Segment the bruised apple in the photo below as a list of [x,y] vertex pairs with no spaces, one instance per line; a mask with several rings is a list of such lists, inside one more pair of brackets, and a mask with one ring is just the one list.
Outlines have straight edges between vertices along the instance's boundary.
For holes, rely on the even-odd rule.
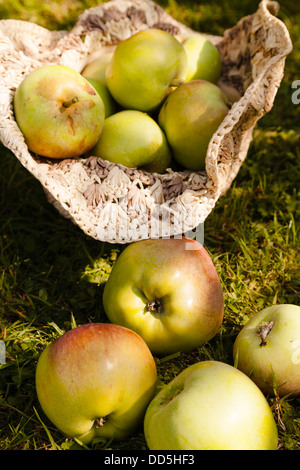
[[36,370],[36,390],[41,407],[53,424],[64,434],[69,437],[76,437],[85,443],[91,442],[93,438],[100,437],[106,439],[122,439],[127,437],[141,425],[147,405],[153,397],[156,389],[157,374],[155,362],[152,355],[144,341],[133,331],[116,325],[99,323],[90,323],[76,328],[67,332],[46,347],[39,358]]
[[95,155],[111,162],[121,164],[129,168],[139,167],[149,172],[153,172],[162,173],[171,164],[171,152],[165,136],[163,132],[154,119],[145,113],[135,110],[123,110],[106,118],[104,124],[101,136],[94,149]]
[[36,69],[26,76],[17,88],[14,98],[14,110],[17,123],[24,136],[27,145],[30,151],[49,158],[71,158],[79,156],[90,150],[99,139],[105,118],[105,111],[103,101],[95,89],[80,73],[69,67],[61,65],[46,65]]
[[276,423],[270,407],[266,399],[258,387],[244,374],[233,366],[217,361],[204,361],[193,364],[185,369],[159,391],[150,403],[147,409],[144,421],[144,431],[147,444],[150,450],[276,450],[278,443],[278,435]]
[[146,30],[140,31],[118,44],[115,50],[112,58],[106,69],[106,82],[110,92],[117,102],[123,107],[129,109],[135,109],[146,112],[151,112],[159,107],[166,96],[172,88],[185,80],[187,71],[187,57],[183,46],[176,38],[167,32],[159,29],[150,28]]
[[238,368],[250,377],[265,394],[273,395],[275,390],[281,397],[288,394],[296,396],[300,395],[300,306],[292,304],[281,304],[268,307],[253,315],[245,326],[240,331],[235,341],[233,351],[233,356]]
[[132,329],[140,335],[148,345],[153,354],[171,354],[179,351],[188,352],[208,342],[218,331],[222,323],[224,306],[223,295],[220,281],[215,267],[207,251],[201,244],[194,240],[186,238],[179,239],[151,239],[139,241],[128,245],[118,258],[114,265],[104,289],[103,300],[104,309],[110,321]]
[[229,109],[226,96],[218,86],[205,80],[193,80],[180,85],[171,93],[168,96],[160,110],[158,118],[159,125],[164,131],[170,146],[172,150],[174,159],[185,168],[193,170],[204,170],[206,154],[209,143],[213,135],[227,114]]

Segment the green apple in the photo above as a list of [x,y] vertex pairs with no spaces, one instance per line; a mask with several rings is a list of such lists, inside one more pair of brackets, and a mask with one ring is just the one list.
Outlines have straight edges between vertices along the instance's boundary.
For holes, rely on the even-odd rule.
[[106,86],[106,69],[113,56],[113,51],[110,51],[98,57],[87,64],[81,73],[85,78],[89,78],[99,80],[102,85]]
[[117,104],[111,95],[107,87],[106,80],[106,69],[113,55],[113,51],[111,50],[107,52],[88,63],[84,69],[81,73],[92,85],[96,90],[102,99],[104,103],[105,109],[105,118],[117,112],[118,108]]
[[117,112],[118,108],[117,104],[109,92],[108,88],[104,85],[98,80],[93,78],[90,78],[86,77],[86,79],[94,88],[97,92],[101,98],[103,102],[105,110],[105,118]]
[[240,331],[235,341],[233,351],[233,356],[238,368],[248,375],[265,394],[273,395],[275,390],[281,397],[288,394],[295,395],[300,395],[300,306],[289,304],[281,304],[268,307],[253,315],[246,325]]
[[106,77],[107,85],[111,94],[120,105],[128,109],[135,109],[146,112],[151,112],[159,107],[172,88],[185,80],[187,71],[187,57],[183,46],[174,36],[162,30],[150,28],[139,32],[126,39],[117,45],[112,58],[106,69]]
[[147,114],[136,110],[123,110],[105,119],[102,133],[99,140],[94,149],[95,155],[109,161],[123,165],[129,168],[141,168],[149,172],[153,172],[162,173],[171,163],[171,152],[165,136],[163,132],[153,118]]
[[100,437],[106,439],[122,439],[127,437],[142,424],[145,411],[156,390],[157,373],[154,359],[144,341],[134,332],[116,325],[99,323],[89,323],[69,331],[47,346],[38,359],[36,370],[36,388],[38,399],[43,410],[51,422],[64,434],[69,437],[76,437],[85,443],[90,443],[95,438]]
[[169,383],[162,388],[150,403],[147,409],[144,421],[144,432],[147,444],[150,450],[276,450],[278,442],[278,436],[277,427],[270,407],[266,399],[258,387],[242,372],[230,365],[216,361],[202,361],[194,364],[186,368]]
[[46,65],[36,69],[26,76],[17,88],[14,97],[14,110],[17,123],[24,136],[29,150],[42,156],[53,158],[71,158],[79,156],[93,148],[100,136],[105,116],[104,103],[96,91],[80,73],[69,67],[58,65]]
[[222,63],[219,51],[215,45],[210,40],[200,33],[196,33],[185,36],[182,42],[186,52],[188,60],[188,71],[186,81],[194,80],[198,79],[205,80],[216,84],[220,77],[222,68]]
[[167,139],[172,150],[174,159],[185,168],[193,170],[204,170],[207,150],[210,140],[227,114],[229,109],[226,96],[217,85],[204,80],[192,80],[179,86],[169,94],[161,108],[158,117],[158,122],[160,126],[165,132]]
[[183,237],[179,239],[151,239],[135,242],[127,246],[115,263],[104,288],[103,299],[103,306],[108,318],[112,322],[129,328],[137,332],[145,341],[153,354],[170,354],[180,351],[187,352],[205,344],[216,335],[222,323],[224,308],[223,292],[218,274],[209,254],[201,244],[194,240]]

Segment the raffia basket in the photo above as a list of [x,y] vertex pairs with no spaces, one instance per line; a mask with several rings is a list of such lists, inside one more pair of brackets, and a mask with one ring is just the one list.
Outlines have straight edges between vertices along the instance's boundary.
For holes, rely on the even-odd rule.
[[40,181],[49,200],[62,215],[72,220],[88,235],[98,240],[113,243],[128,243],[143,239],[180,235],[194,229],[206,219],[219,199],[230,186],[246,156],[252,137],[253,129],[259,119],[272,108],[275,96],[283,76],[285,60],[292,48],[290,37],[284,24],[275,17],[279,7],[277,3],[263,0],[255,13],[240,20],[236,26],[225,32],[223,37],[208,36],[219,48],[223,64],[222,76],[218,84],[227,94],[233,104],[228,114],[211,139],[206,155],[206,170],[201,172],[187,170],[178,172],[169,170],[164,174],[151,174],[110,163],[88,154],[75,159],[50,160],[30,153],[14,118],[13,99],[16,88],[25,76],[39,66],[53,63],[67,65],[81,72],[87,63],[137,31],[151,27],[163,29],[174,35],[180,35],[192,31],[168,15],[160,6],[149,0],[113,0],[82,12],[72,31],[52,31],[28,22],[17,20],[0,20],[0,138],[3,144],[10,149],[25,168]]

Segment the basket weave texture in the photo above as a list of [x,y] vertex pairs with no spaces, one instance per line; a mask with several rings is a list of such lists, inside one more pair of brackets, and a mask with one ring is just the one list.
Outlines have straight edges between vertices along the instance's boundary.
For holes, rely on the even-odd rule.
[[42,185],[49,200],[62,215],[72,220],[88,235],[98,240],[113,243],[128,243],[143,239],[180,235],[194,229],[206,219],[219,199],[230,186],[245,159],[257,121],[271,109],[284,72],[285,59],[292,49],[291,41],[286,27],[276,16],[279,6],[276,2],[262,0],[255,13],[243,18],[232,28],[226,31],[222,37],[208,36],[220,50],[223,66],[222,75],[218,84],[226,93],[233,104],[227,115],[211,139],[206,156],[206,170],[197,172],[189,170],[181,171],[167,170],[163,175],[153,174],[111,163],[88,154],[76,159],[51,160],[30,153],[14,117],[13,98],[16,89],[25,76],[38,67],[47,64],[63,64],[81,72],[87,63],[136,32],[151,27],[163,29],[174,35],[184,34],[192,31],[167,14],[160,6],[149,0],[113,0],[84,11],[71,31],[50,31],[38,25],[18,20],[0,20],[0,138],[3,144],[10,149],[21,163]]

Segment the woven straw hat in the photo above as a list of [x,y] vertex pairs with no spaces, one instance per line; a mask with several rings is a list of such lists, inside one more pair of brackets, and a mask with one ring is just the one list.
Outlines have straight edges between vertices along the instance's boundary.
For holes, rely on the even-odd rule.
[[113,48],[116,44],[140,30],[152,27],[165,30],[176,36],[192,31],[169,15],[159,6],[150,0],[112,0],[82,12],[72,31],[52,31],[28,22],[10,19],[0,21],[0,138],[3,144],[11,150],[21,163],[42,185],[49,200],[62,215],[72,220],[88,235],[98,240],[114,243],[128,243],[143,239],[180,235],[192,230],[204,221],[214,207],[218,199],[230,186],[246,156],[252,137],[253,129],[259,119],[272,108],[275,96],[283,76],[285,60],[292,48],[290,37],[284,24],[275,17],[279,6],[276,2],[262,0],[255,13],[240,20],[237,25],[225,32],[223,37],[207,36],[220,49],[223,65],[222,75],[218,84],[226,93],[233,104],[227,115],[211,139],[206,156],[206,170],[197,172],[189,170],[179,171],[168,170],[163,174],[152,174],[110,163],[92,155],[87,155],[73,159],[52,160],[30,153],[14,117],[13,106],[13,97],[17,87],[26,75],[39,66],[52,63],[70,66],[79,72],[95,57]]

